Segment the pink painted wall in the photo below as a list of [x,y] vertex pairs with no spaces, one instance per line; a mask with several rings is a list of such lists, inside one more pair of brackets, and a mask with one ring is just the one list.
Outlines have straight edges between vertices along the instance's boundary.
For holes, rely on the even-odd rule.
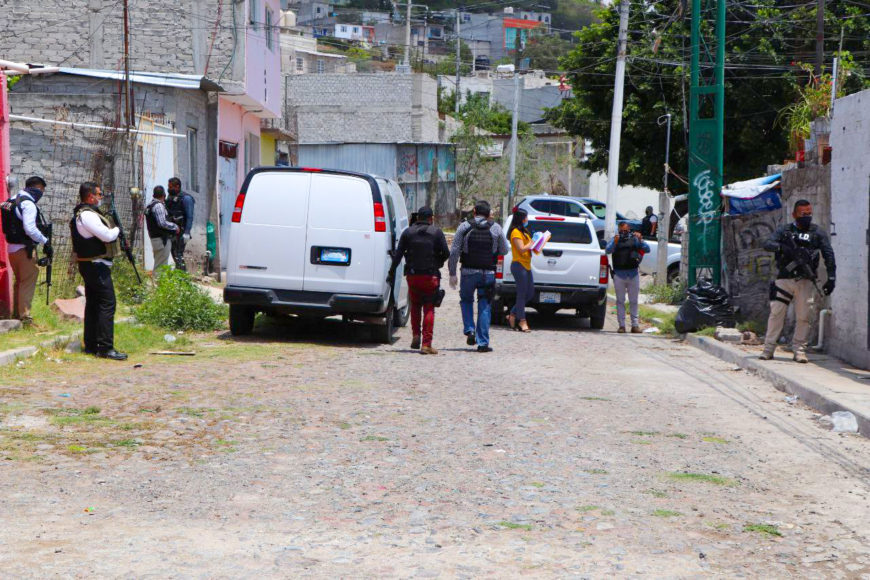
[[[237,189],[240,189],[248,170],[244,165],[246,154],[246,135],[251,134],[260,137],[260,117],[251,112],[247,112],[243,107],[232,102],[221,96],[219,100],[218,115],[218,136],[219,140],[238,144],[237,167]],[[252,165],[256,166],[260,164],[259,152],[257,153]]]
[[[246,27],[246,47],[245,51],[246,63],[246,93],[261,104],[265,110],[258,114],[263,117],[281,117],[281,59],[280,36],[278,27],[280,16],[280,0],[257,0],[254,5],[257,11],[253,16],[256,25]],[[267,42],[266,10],[271,12],[271,48]],[[250,15],[251,0],[248,0],[247,10]]]

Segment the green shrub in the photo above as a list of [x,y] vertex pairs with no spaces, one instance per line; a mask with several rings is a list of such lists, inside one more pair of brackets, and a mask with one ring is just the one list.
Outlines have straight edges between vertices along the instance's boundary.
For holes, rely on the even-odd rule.
[[135,305],[142,304],[147,297],[153,284],[148,277],[142,270],[141,265],[136,265],[143,282],[141,284],[137,278],[132,266],[125,257],[122,256],[114,260],[112,270],[112,276],[117,298],[122,304]]
[[211,297],[193,283],[187,273],[179,270],[164,270],[159,275],[155,288],[135,311],[137,319],[144,323],[174,330],[191,330],[204,331],[222,328],[226,321],[227,310],[225,306],[214,302]]
[[686,285],[673,285],[668,284],[664,285],[649,285],[641,291],[648,296],[653,303],[660,303],[676,305],[680,304],[684,301],[686,294]]

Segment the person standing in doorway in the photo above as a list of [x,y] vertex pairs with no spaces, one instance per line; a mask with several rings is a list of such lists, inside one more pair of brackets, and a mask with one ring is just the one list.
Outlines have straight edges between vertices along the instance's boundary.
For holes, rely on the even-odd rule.
[[523,332],[530,332],[526,317],[525,306],[534,296],[534,281],[531,266],[533,244],[531,234],[528,229],[528,216],[526,211],[518,208],[514,212],[508,232],[508,237],[512,254],[511,273],[516,283],[516,302],[508,317],[509,326],[513,329],[518,329]]
[[409,290],[412,336],[411,349],[420,349],[421,354],[438,354],[437,350],[432,347],[435,312],[435,307],[440,289],[440,270],[449,256],[449,251],[443,231],[434,225],[434,213],[430,207],[425,206],[418,209],[416,222],[402,233],[397,248],[394,253],[388,280],[392,285],[400,261],[405,258],[405,273]]
[[[488,202],[481,200],[475,204],[472,218],[459,225],[455,234],[448,263],[451,288],[455,289],[459,283],[457,276],[457,264],[461,263],[460,303],[463,321],[463,330],[469,346],[477,345],[477,351],[482,353],[491,352],[489,333],[491,318],[491,302],[495,289],[495,273],[498,257],[506,254],[508,250],[507,241],[500,226],[490,219],[491,209]],[[477,292],[478,310],[476,326],[474,316],[474,297]]]
[[153,188],[153,199],[146,208],[145,213],[146,225],[152,248],[154,260],[153,271],[157,272],[160,267],[168,265],[171,249],[171,238],[176,237],[180,230],[179,226],[167,219],[167,212],[165,204],[166,192],[162,186],[158,185]]
[[783,328],[789,304],[794,304],[796,323],[793,339],[793,360],[799,363],[807,363],[806,348],[810,327],[811,301],[813,297],[820,257],[824,259],[828,279],[821,290],[827,296],[834,291],[836,270],[835,256],[826,232],[812,223],[812,207],[809,201],[801,199],[795,203],[792,216],[794,221],[778,228],[764,244],[766,250],[774,252],[778,269],[777,278],[770,288],[770,312],[764,346],[760,359],[765,360],[772,359]]
[[116,307],[116,299],[111,275],[112,259],[123,251],[119,239],[120,230],[110,217],[103,214],[99,208],[102,198],[101,188],[95,182],[84,182],[79,189],[80,202],[74,209],[74,215],[70,222],[70,230],[75,257],[85,285],[84,352],[101,358],[122,361],[127,359],[127,355],[114,349],[114,318]]
[[189,194],[182,191],[181,182],[178,177],[171,177],[168,182],[168,189],[169,197],[166,202],[166,208],[170,218],[178,227],[179,231],[172,241],[171,253],[178,269],[186,271],[186,266],[184,258],[184,254],[187,242],[191,239],[191,232],[194,219],[195,199]]
[[638,305],[640,283],[639,266],[642,260],[644,252],[650,252],[650,248],[643,240],[640,232],[631,233],[628,222],[620,222],[618,226],[618,234],[606,246],[606,254],[612,254],[613,281],[616,297],[617,311],[618,333],[625,333],[625,300],[627,294],[629,301],[630,309],[631,333],[640,333]]
[[641,224],[641,233],[643,238],[650,238],[656,235],[658,223],[658,218],[654,212],[654,208],[651,206],[647,206],[645,210],[645,215]]
[[32,324],[31,308],[39,273],[36,246],[43,243],[43,254],[50,259],[53,255],[53,249],[45,234],[48,230],[37,205],[44,193],[46,186],[45,180],[37,176],[32,176],[25,181],[25,188],[3,204],[3,230],[6,238],[9,263],[14,275],[13,291],[12,316],[26,326]]

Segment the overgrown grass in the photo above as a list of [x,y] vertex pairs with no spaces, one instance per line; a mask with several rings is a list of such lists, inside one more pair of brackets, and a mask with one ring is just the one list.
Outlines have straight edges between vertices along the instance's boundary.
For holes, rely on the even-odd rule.
[[[7,333],[0,334],[0,351],[31,345],[37,345],[42,342],[50,340],[54,337],[69,334],[81,328],[81,323],[63,320],[61,316],[53,310],[52,306],[45,306],[44,295],[39,287],[31,308],[31,316],[34,322],[31,326]],[[54,293],[51,300],[55,299]]]
[[712,337],[714,336],[716,331],[716,327],[707,327],[692,333],[699,336]]
[[665,518],[674,517],[679,517],[683,515],[681,512],[671,510],[661,509],[657,509],[652,512],[652,516]]
[[215,303],[209,295],[194,284],[188,274],[179,270],[162,269],[158,276],[155,288],[134,312],[140,321],[160,327],[175,330],[191,330],[204,331],[215,330],[225,327],[227,309],[225,305]]
[[762,337],[766,334],[766,324],[752,320],[742,322],[738,323],[737,329],[743,332],[749,331],[755,333],[757,336]]
[[743,529],[744,532],[754,532],[776,537],[782,537],[782,533],[778,530],[777,526],[768,524],[746,524]]
[[522,529],[528,531],[532,530],[532,524],[520,524],[506,521],[502,521],[497,523],[500,526],[509,529]]
[[642,320],[647,323],[656,326],[659,330],[661,334],[670,335],[676,334],[674,323],[676,317],[676,313],[667,313],[646,305],[639,304],[639,315]]
[[133,269],[126,257],[122,256],[114,260],[112,270],[112,277],[117,299],[121,303],[129,305],[136,305],[141,304],[147,297],[153,287],[153,282],[143,271],[145,265],[137,264],[137,268],[142,281],[140,284]]
[[680,304],[684,301],[686,294],[686,285],[681,285],[677,286],[667,284],[663,285],[653,284],[642,289],[643,293],[648,296],[653,303],[660,303],[672,305],[676,305]]
[[721,486],[732,486],[737,485],[735,481],[731,479],[716,475],[696,473],[686,472],[670,472],[666,474],[668,479],[680,482],[684,481],[689,482],[698,482],[709,483]]

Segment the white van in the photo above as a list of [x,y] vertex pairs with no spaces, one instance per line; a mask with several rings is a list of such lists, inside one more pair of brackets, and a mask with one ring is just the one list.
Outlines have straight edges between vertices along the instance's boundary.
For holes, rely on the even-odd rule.
[[314,318],[341,315],[346,320],[361,320],[375,325],[374,336],[385,343],[391,341],[395,326],[405,326],[409,313],[408,293],[401,265],[392,288],[386,281],[399,237],[408,225],[408,215],[402,191],[394,181],[365,174],[334,170],[307,168],[267,167],[253,169],[248,175],[237,198],[230,227],[226,286],[223,299],[230,307],[230,329],[233,336],[251,333],[256,313],[289,314]]

